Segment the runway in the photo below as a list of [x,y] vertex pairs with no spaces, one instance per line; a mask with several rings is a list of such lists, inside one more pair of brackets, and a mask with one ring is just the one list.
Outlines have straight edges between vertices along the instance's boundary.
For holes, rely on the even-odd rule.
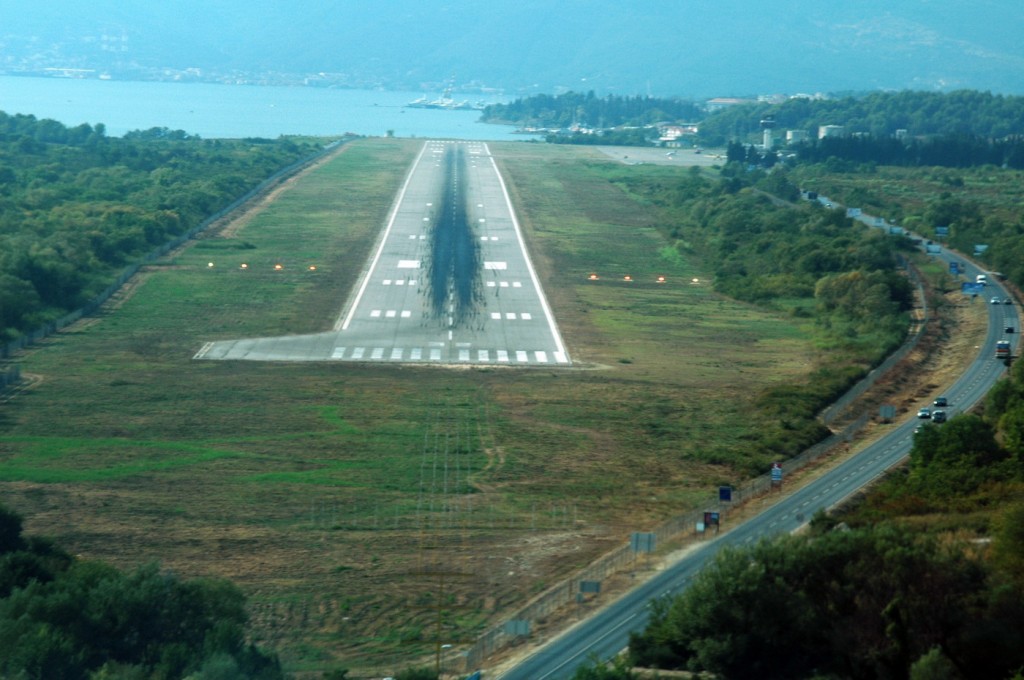
[[505,184],[485,142],[426,141],[407,175],[364,274],[330,332],[208,342],[195,354],[194,359],[219,360],[377,362],[450,365],[571,365],[553,315],[528,254]]

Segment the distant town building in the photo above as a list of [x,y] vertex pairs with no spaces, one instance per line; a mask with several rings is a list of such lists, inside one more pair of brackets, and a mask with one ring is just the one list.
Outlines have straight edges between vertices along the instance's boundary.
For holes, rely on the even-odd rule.
[[733,106],[754,103],[754,101],[749,99],[735,98],[726,98],[722,97],[708,100],[706,103],[706,109],[710,112],[719,110]]
[[787,130],[786,135],[786,144],[788,145],[797,144],[809,140],[809,133],[805,130]]
[[842,137],[845,132],[844,126],[836,125],[825,125],[819,126],[818,133],[818,139],[823,139],[829,137]]
[[[684,124],[680,125],[668,124],[658,126],[659,135],[658,144],[665,147],[678,148],[684,146],[684,138],[698,134],[698,126],[695,124]],[[692,142],[686,142],[685,145],[689,145]]]
[[899,140],[903,140],[908,137],[908,133],[907,129],[897,129],[895,132],[895,138]]

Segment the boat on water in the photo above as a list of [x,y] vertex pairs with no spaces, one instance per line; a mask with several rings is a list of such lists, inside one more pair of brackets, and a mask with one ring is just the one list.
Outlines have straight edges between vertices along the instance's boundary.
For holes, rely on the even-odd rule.
[[444,92],[440,98],[432,100],[422,97],[406,104],[408,108],[438,109],[447,110],[483,110],[486,105],[480,102],[473,103],[466,100],[459,101],[452,98],[451,93],[451,88],[446,88]]

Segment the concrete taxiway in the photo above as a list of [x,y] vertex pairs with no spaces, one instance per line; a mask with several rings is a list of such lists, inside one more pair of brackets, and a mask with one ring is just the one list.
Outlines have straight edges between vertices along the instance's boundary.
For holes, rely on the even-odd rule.
[[[505,184],[485,142],[428,141],[424,144],[405,179],[366,271],[331,331],[313,334],[207,342],[193,358],[209,360],[319,361],[380,362],[449,365],[571,365],[553,315],[530,259]],[[438,304],[437,295],[432,295],[429,274],[435,255],[434,241],[443,201],[460,200],[460,218],[465,220],[475,246],[474,271],[459,274],[473,278],[472,301],[456,309],[455,302]],[[461,156],[457,178],[446,158],[455,151]]]

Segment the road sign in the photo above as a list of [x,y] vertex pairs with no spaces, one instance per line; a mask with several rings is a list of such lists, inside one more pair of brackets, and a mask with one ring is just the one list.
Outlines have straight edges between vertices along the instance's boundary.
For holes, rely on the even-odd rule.
[[722,502],[731,502],[732,498],[732,491],[731,487],[727,486],[719,486],[719,500]]
[[521,619],[512,619],[505,622],[503,628],[506,633],[511,635],[522,636],[529,635],[531,627],[529,620]]
[[771,470],[771,480],[774,484],[782,481],[783,472],[780,464],[773,462]]
[[961,285],[961,292],[966,295],[978,296],[984,293],[986,287],[984,283],[970,282],[963,282]]
[[951,261],[949,264],[949,271],[951,275],[958,275],[960,272],[959,262]]
[[654,533],[632,532],[630,544],[633,552],[653,552],[655,548],[656,538]]

